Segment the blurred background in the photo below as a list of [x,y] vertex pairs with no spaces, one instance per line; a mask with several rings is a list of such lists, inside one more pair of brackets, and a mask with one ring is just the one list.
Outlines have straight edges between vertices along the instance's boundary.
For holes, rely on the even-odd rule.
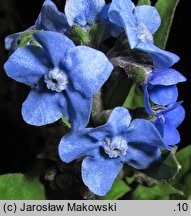
[[[43,1],[44,0],[29,0],[25,1],[19,0],[0,0],[0,80],[0,143],[1,147],[0,154],[0,174],[20,172],[27,172],[32,168],[36,161],[36,156],[47,143],[54,145],[58,143],[59,137],[59,122],[52,126],[56,129],[52,131],[49,126],[41,128],[33,127],[26,124],[21,117],[21,106],[29,92],[29,88],[10,79],[4,74],[3,65],[8,57],[8,53],[4,48],[4,39],[7,35],[27,29],[29,26],[33,25],[40,11]],[[191,16],[189,4],[190,5],[189,1],[180,0],[179,7],[178,5],[166,50],[176,53],[182,59],[173,67],[180,71],[189,81],[179,85],[179,100],[184,100],[183,106],[186,108],[186,117],[184,122],[179,128],[182,140],[179,146],[179,149],[188,145],[191,144],[191,85],[191,38],[189,34]],[[64,0],[54,0],[61,11],[64,7]],[[53,131],[58,131],[56,136]]]

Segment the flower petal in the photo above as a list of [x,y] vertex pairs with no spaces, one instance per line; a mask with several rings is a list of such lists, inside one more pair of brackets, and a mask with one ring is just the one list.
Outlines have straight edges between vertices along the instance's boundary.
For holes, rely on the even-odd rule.
[[170,68],[166,68],[168,69],[156,69],[153,71],[153,75],[149,82],[150,83],[153,85],[162,85],[166,86],[173,85],[177,84],[177,83],[186,81],[186,79],[182,74],[175,70]]
[[63,33],[69,28],[65,14],[61,12],[59,12],[55,4],[50,0],[46,0],[43,5],[39,16],[35,24],[37,30],[45,30],[58,32]]
[[153,86],[150,90],[149,88],[149,93],[151,100],[155,103],[159,105],[164,105],[164,106],[169,104],[172,103],[176,102],[178,95],[178,91],[176,86],[175,85],[169,86],[163,86],[157,85],[159,86]]
[[128,110],[122,107],[116,107],[112,112],[106,124],[102,126],[96,128],[89,131],[89,135],[94,138],[100,141],[104,140],[107,137],[114,137],[115,135],[122,134],[127,132],[131,121],[131,117]]
[[140,170],[145,169],[147,169],[156,164],[161,158],[161,153],[159,148],[152,146],[145,145],[141,143],[135,142],[136,143],[132,143],[128,144],[128,148],[126,156],[122,157],[123,163],[128,164],[128,165]]
[[79,91],[85,96],[89,97],[96,93],[101,87],[104,83],[109,77],[112,71],[113,67],[105,55],[101,52],[91,48],[83,46],[79,46],[69,49],[66,55],[65,62],[66,60],[65,65],[67,72],[68,75],[74,88]]
[[145,52],[148,52],[151,56],[152,57],[154,66],[155,66],[159,68],[165,68],[170,67],[175,64],[175,63],[179,61],[179,57],[176,55],[172,53],[161,49],[157,47],[152,43],[145,43],[140,41],[140,42],[136,47],[136,48]]
[[152,146],[160,148],[168,149],[168,146],[164,144],[164,143],[160,134],[153,124],[150,122],[146,120],[142,119],[137,119],[133,121],[132,121],[127,134],[127,138],[128,143],[135,143],[130,145],[145,145]]
[[89,131],[89,136],[93,137],[94,138],[99,141],[103,141],[106,137],[110,137],[112,133],[112,128],[111,124],[106,124],[101,126],[100,126]]
[[153,112],[151,106],[149,98],[148,88],[148,84],[146,84],[143,86],[144,96],[144,101],[145,109],[149,115],[152,115]]
[[170,146],[173,146],[179,143],[180,141],[180,136],[178,130],[172,125],[168,123],[167,122],[164,126],[164,132],[163,139],[165,143],[166,144]]
[[103,27],[104,27],[104,35],[103,39],[105,40],[109,38],[110,36],[115,37],[115,38],[119,36],[124,30],[123,28],[116,25],[109,20],[109,16],[108,11],[109,13],[110,4],[108,4],[104,6],[98,17],[98,18],[101,22]]
[[159,14],[156,8],[151,6],[145,5],[141,6],[139,6],[135,7],[134,12],[135,10],[135,17],[137,18],[137,22],[139,23],[143,23],[149,30],[151,34],[155,33],[160,26],[161,24],[161,19]]
[[59,33],[47,31],[39,31],[41,32],[34,33],[33,36],[37,42],[39,42],[46,51],[48,55],[51,62],[52,62],[53,66],[60,66],[61,60],[62,62],[65,58],[66,51],[70,48],[74,47],[75,46],[73,42],[70,39],[63,35]]
[[[61,104],[66,106],[66,102],[64,97],[62,93],[45,92],[45,91],[32,90],[27,98],[23,104],[22,109],[22,111],[23,119],[29,124],[37,126],[40,126],[52,123],[60,119],[63,114],[65,115],[65,113],[63,113],[63,109],[61,109]],[[68,118],[67,113],[66,114],[66,118]]]
[[183,103],[183,101],[177,101],[179,102],[172,103],[168,105],[165,109],[162,109],[155,112],[158,114],[163,114],[164,116],[164,114],[173,110]]
[[79,130],[84,128],[87,126],[90,116],[92,105],[92,98],[86,98],[82,96],[79,92],[68,89],[66,92],[66,98],[68,103],[69,119],[73,129],[75,130]]
[[46,57],[46,55],[43,49],[35,46],[27,46],[16,50],[10,57],[6,63],[5,62],[4,68],[8,76],[14,79],[18,82],[24,83],[30,86],[36,85],[41,77],[48,71],[48,61]]
[[137,32],[135,31],[136,25],[136,20],[133,14],[134,5],[131,0],[113,0],[110,6],[109,11],[109,17],[110,21],[119,26],[124,28],[126,32],[130,46],[132,47],[130,48],[135,48],[139,41],[138,37],[137,36]]
[[170,122],[168,123],[176,127],[178,127],[183,121],[185,117],[185,112],[184,108],[180,105],[179,106],[175,108],[175,109],[165,113],[164,114],[166,121]]
[[122,107],[116,107],[112,112],[107,123],[111,125],[113,129],[113,132],[116,134],[120,133],[118,132],[126,133],[129,127],[131,121],[131,117],[128,110]]
[[18,32],[20,33],[11,34],[13,35],[8,35],[5,39],[5,49],[8,50],[15,50],[17,47],[17,43],[19,36],[24,32]]
[[68,20],[69,25],[72,26],[75,24],[79,25],[83,27],[87,25],[88,24],[93,24],[96,20],[98,15],[101,11],[105,4],[105,1],[103,0],[90,0],[92,1],[86,0],[67,0],[66,2],[65,9],[65,13]]
[[85,129],[81,131],[73,131],[64,136],[61,140],[59,144],[59,148],[58,148],[60,159],[67,163],[84,156],[91,155],[91,150],[92,150],[99,147],[100,145],[100,143],[96,142],[96,141],[89,138],[88,133],[89,129]]
[[110,189],[115,179],[122,168],[123,166],[119,159],[113,159],[107,158],[101,155],[101,151],[100,153],[98,148],[93,159],[93,157],[87,157],[83,160],[82,165],[82,178],[86,186],[94,193],[100,196],[104,196]]
[[159,132],[162,137],[164,136],[164,129],[165,119],[163,115],[158,115],[155,121],[153,122],[155,126]]

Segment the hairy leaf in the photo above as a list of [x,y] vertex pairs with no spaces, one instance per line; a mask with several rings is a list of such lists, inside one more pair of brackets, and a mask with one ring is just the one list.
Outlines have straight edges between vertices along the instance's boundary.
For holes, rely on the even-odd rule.
[[19,174],[11,174],[1,175],[0,178],[0,199],[3,200],[44,200],[45,198],[45,194],[43,185],[41,184],[37,178],[32,178],[27,176],[23,174],[17,173]]
[[170,153],[166,151],[163,151],[162,156],[162,161],[157,165],[149,169],[142,171],[142,172],[151,177],[158,180],[166,180],[174,178],[178,173],[181,167],[175,156],[176,148]]
[[140,90],[136,85],[137,84],[133,84],[133,85],[130,90],[128,95],[123,105],[123,107],[130,109],[136,109],[134,108],[144,107],[144,98],[143,94]]
[[183,195],[183,192],[179,190],[178,190],[171,185],[167,183],[160,183],[153,186],[147,187],[148,186],[139,185],[135,190],[133,193],[133,199],[138,200],[160,200],[169,198],[169,194],[170,195],[174,194]]
[[186,147],[179,151],[178,151],[176,155],[177,159],[181,165],[181,167],[180,171],[176,177],[177,178],[174,180],[178,182],[187,172],[191,171],[191,145],[190,145]]
[[155,42],[155,44],[159,47],[163,49],[165,49],[169,34],[170,30],[173,20],[176,8],[180,0],[158,0],[155,6],[157,8],[159,13],[161,17],[161,25],[159,29],[155,34],[154,36]]
[[101,199],[106,200],[116,200],[123,196],[124,195],[132,189],[123,181],[119,179],[116,179],[111,189],[107,195],[101,198]]

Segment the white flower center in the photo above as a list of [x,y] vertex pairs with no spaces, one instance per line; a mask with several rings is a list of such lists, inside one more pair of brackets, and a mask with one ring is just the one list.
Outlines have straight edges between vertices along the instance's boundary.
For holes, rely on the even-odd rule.
[[144,42],[153,42],[153,37],[148,28],[142,23],[141,24],[140,23],[136,29],[137,31],[137,35],[140,40]]
[[118,156],[122,156],[126,155],[128,147],[127,142],[122,136],[117,136],[113,138],[107,138],[104,140],[104,144],[105,144],[103,147],[106,154],[108,154],[110,158],[117,158]]
[[53,90],[51,91],[61,92],[65,89],[68,83],[68,78],[64,71],[57,67],[56,67],[51,70],[44,76],[44,80],[46,84],[48,89]]

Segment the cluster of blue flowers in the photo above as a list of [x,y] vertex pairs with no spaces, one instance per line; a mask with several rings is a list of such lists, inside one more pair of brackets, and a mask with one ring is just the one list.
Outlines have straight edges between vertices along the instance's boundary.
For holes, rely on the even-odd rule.
[[[161,19],[155,7],[149,6],[135,6],[131,0],[113,0],[111,4],[106,4],[104,0],[67,0],[64,13],[59,11],[54,3],[50,0],[46,0],[34,26],[22,32],[7,36],[5,40],[6,49],[11,50],[11,54],[4,67],[8,76],[31,87],[31,91],[22,106],[22,117],[28,124],[40,126],[52,123],[58,120],[63,116],[70,122],[72,127],[71,131],[62,138],[59,145],[59,155],[62,161],[68,163],[79,158],[84,158],[82,164],[82,179],[86,186],[94,193],[101,196],[105,195],[110,189],[115,179],[125,164],[139,170],[147,169],[161,161],[161,149],[172,150],[173,146],[180,142],[180,137],[177,128],[181,123],[186,115],[180,101],[177,103],[178,91],[175,85],[186,80],[184,76],[170,67],[179,60],[179,57],[172,53],[162,50],[154,45],[153,35],[160,26]],[[144,96],[145,109],[148,114],[149,118],[145,119],[132,119],[128,110],[122,107],[114,108],[106,123],[95,128],[87,127],[91,115],[93,96],[99,91],[115,69],[107,55],[108,50],[95,45],[90,38],[90,33],[97,23],[99,27],[96,33],[100,38],[99,43],[103,43],[107,38],[112,37],[116,38],[125,32],[130,48],[149,55],[153,63],[145,72],[145,78],[141,85]],[[21,47],[23,35],[33,32],[25,45]],[[78,43],[75,41],[78,36]]]

